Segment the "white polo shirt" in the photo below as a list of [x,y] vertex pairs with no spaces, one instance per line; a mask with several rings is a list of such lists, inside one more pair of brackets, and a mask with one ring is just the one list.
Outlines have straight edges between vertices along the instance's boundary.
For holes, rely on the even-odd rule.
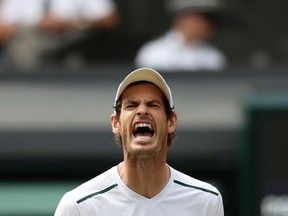
[[44,1],[46,0],[24,0],[26,1],[20,0],[1,0],[0,3],[0,24],[7,25],[14,24],[18,24],[26,26],[33,26],[38,24],[41,20],[44,14],[43,7]]
[[51,1],[50,6],[50,11],[52,15],[62,20],[77,20],[81,19],[88,20],[97,20],[109,15],[116,11],[116,6],[113,0],[59,0],[49,0]]
[[159,194],[152,198],[148,199],[136,193],[128,188],[122,181],[115,166],[109,170],[74,189],[63,196],[57,208],[54,216],[105,216],[157,216],[161,215],[170,216],[223,216],[224,214],[222,198],[220,192],[214,186],[186,175],[170,167],[171,173],[169,181],[164,189]]
[[163,70],[167,72],[180,70],[183,71],[194,71],[203,70],[218,71],[225,68],[227,64],[226,56],[216,47],[210,44],[205,41],[195,41],[188,44],[184,43],[183,36],[179,33],[172,30],[167,32],[159,37],[144,44],[142,46],[137,53],[135,59],[135,66],[140,67],[149,67],[153,68],[157,70]]
[[[49,0],[49,12],[54,16],[61,20],[77,20],[81,19],[90,20],[97,20],[109,15],[115,11],[116,11],[116,6],[114,0]],[[44,5],[46,0],[0,0],[0,23],[7,24],[20,24],[26,26],[32,26],[36,25],[40,22],[43,17],[44,13]]]

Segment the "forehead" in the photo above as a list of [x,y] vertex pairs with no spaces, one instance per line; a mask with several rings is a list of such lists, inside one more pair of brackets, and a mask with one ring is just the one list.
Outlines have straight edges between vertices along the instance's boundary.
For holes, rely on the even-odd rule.
[[161,100],[163,96],[163,92],[155,85],[153,83],[145,82],[140,82],[138,83],[133,83],[126,88],[123,92],[121,98],[122,96],[122,100],[134,98],[134,99],[138,98],[142,98],[145,99],[145,98]]

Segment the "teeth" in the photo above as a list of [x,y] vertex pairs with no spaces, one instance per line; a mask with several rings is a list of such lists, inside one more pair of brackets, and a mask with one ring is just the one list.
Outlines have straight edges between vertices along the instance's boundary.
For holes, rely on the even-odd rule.
[[145,138],[143,137],[147,138],[151,138],[153,136],[154,132],[154,130],[151,124],[149,123],[144,123],[140,122],[142,123],[136,123],[133,131],[133,136],[136,138],[141,138],[139,137]]
[[139,123],[135,125],[135,129],[139,128],[140,127],[147,127],[150,129],[148,130],[153,130],[152,125],[148,123]]

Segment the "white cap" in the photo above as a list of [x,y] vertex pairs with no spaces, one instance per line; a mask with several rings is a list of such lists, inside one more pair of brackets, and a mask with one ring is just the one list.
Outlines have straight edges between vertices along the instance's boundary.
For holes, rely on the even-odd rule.
[[119,98],[123,92],[126,88],[128,86],[132,83],[140,81],[146,81],[150,82],[154,84],[159,88],[160,88],[166,97],[172,109],[174,108],[172,95],[171,91],[168,85],[162,76],[156,71],[150,68],[140,68],[133,71],[125,77],[125,78],[120,84],[117,91],[114,103],[114,106],[116,106],[116,103]]

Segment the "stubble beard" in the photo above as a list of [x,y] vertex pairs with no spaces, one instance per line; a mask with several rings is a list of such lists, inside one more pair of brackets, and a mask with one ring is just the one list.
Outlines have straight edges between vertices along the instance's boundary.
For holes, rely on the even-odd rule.
[[[132,159],[141,160],[146,160],[159,157],[159,156],[163,154],[164,147],[163,145],[152,151],[144,152],[140,150],[139,151],[137,150],[129,149],[129,147],[125,146],[125,142],[126,144],[130,142],[131,142],[131,140],[127,140],[126,137],[129,137],[127,136],[123,136],[122,138],[122,147],[125,148],[126,153],[128,158]],[[159,140],[162,143],[164,143],[165,136],[163,134],[159,134],[161,135],[159,136],[163,138]],[[129,128],[127,128],[126,131],[126,135],[129,134]],[[124,140],[123,137],[124,137],[125,137]]]
[[139,160],[146,160],[151,159],[157,157],[162,154],[162,150],[158,150],[160,151],[150,152],[144,152],[146,153],[138,152],[127,152],[128,154],[128,158]]

